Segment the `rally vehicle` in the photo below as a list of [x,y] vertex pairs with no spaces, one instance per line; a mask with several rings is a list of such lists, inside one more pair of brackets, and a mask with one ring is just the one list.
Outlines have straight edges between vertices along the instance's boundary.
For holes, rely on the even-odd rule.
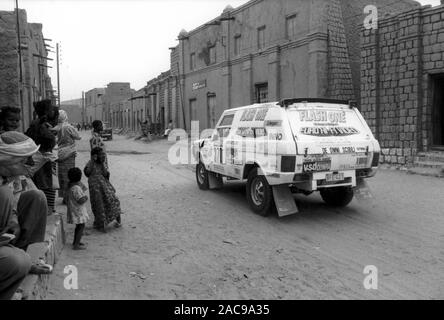
[[196,162],[196,179],[199,188],[205,190],[223,187],[223,179],[246,181],[246,196],[252,210],[264,216],[275,208],[280,216],[296,213],[298,209],[292,193],[301,193],[308,195],[315,191],[319,191],[322,198],[327,204],[340,207],[348,205],[360,190],[368,190],[364,180],[375,175],[379,164],[380,146],[363,117],[353,102],[338,100],[306,98],[302,99],[288,99],[278,102],[257,104],[225,110],[218,122],[211,136],[194,141],[191,148]]

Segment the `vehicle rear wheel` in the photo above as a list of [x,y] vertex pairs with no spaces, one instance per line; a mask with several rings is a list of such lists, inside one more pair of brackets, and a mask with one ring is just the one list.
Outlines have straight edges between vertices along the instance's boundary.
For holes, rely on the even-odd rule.
[[199,162],[196,166],[196,179],[199,189],[204,190],[208,190],[209,188],[208,172],[202,162]]
[[329,188],[321,189],[320,192],[322,199],[329,205],[339,207],[344,207],[348,205],[352,200],[354,195],[353,189],[350,187],[335,187],[333,188]]
[[274,205],[273,194],[272,189],[263,175],[258,175],[258,171],[256,167],[250,172],[248,176],[248,180],[246,188],[246,192],[247,200],[252,210],[259,215],[264,216],[268,215],[271,211]]

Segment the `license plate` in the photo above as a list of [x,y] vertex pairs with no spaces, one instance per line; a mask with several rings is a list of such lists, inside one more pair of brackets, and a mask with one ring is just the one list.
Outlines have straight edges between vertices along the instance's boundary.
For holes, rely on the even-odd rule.
[[333,182],[340,181],[344,180],[344,173],[330,173],[326,174],[326,181],[329,182]]

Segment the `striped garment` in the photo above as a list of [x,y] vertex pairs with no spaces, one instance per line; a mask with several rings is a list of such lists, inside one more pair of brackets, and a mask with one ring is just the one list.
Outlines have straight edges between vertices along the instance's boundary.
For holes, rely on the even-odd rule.
[[56,190],[54,189],[44,189],[41,191],[43,191],[45,195],[47,200],[48,210],[48,215],[50,215],[55,212],[55,208]]
[[68,173],[69,169],[74,168],[75,166],[75,159],[76,157],[74,153],[73,155],[62,161],[58,162],[58,171],[59,184],[60,188],[58,192],[59,199],[60,198],[64,198],[65,202],[66,202],[65,196],[66,196],[68,185],[69,184]]

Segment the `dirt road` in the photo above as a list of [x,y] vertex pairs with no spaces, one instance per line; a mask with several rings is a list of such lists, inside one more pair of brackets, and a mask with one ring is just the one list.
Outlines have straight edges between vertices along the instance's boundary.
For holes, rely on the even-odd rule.
[[[444,206],[443,202],[444,179],[408,175],[400,171],[382,170],[369,182],[376,200],[367,204],[354,201],[345,209],[333,209],[325,205],[318,195],[296,197],[301,213],[280,219],[276,216],[263,218],[251,212],[245,199],[244,187],[238,183],[227,183],[225,189],[218,191],[202,191],[197,188],[194,174],[189,168],[171,166],[167,158],[168,149],[172,144],[164,140],[146,144],[115,135],[115,140],[107,143],[111,173],[111,181],[118,191],[124,212],[123,227],[104,234],[89,229],[90,235],[83,238],[88,244],[87,251],[73,251],[69,244],[72,240],[73,226],[67,225],[68,241],[51,279],[48,299],[355,299],[444,299]],[[66,265],[75,265],[79,273],[79,290],[66,290],[63,285]],[[378,290],[364,289],[364,267],[372,264],[378,269]],[[76,164],[83,168],[89,156],[87,152],[81,152]],[[86,134],[79,150],[87,150]]]

